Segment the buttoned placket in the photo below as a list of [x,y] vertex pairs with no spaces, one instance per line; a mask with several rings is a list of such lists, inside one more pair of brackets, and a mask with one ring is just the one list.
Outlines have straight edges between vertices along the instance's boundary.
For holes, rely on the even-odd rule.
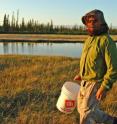
[[84,59],[83,63],[84,61],[82,71],[82,76],[84,76],[85,72],[85,65],[88,53],[91,46],[91,44],[94,39],[94,37],[92,37],[91,42],[88,43],[88,49],[87,47],[86,52],[84,58]]

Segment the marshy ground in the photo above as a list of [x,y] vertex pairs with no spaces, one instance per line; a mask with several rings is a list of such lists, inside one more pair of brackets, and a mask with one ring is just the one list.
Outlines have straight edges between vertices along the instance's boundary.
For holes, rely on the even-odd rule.
[[[56,107],[56,103],[61,91],[61,87],[62,87],[65,81],[73,81],[74,76],[79,72],[79,58],[61,57],[38,56],[36,56],[4,55],[0,55],[0,123],[3,124],[64,124],[78,124],[79,119],[79,115],[76,109],[71,115],[66,115],[58,111]],[[116,96],[117,90],[117,83],[115,83],[111,91],[109,92],[107,97],[100,105],[102,109],[112,115],[117,116],[117,94]]]

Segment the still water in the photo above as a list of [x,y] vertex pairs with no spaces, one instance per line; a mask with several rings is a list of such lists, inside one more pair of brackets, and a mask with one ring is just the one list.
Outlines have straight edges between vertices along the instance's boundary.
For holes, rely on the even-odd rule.
[[17,55],[15,54],[26,55],[43,55],[60,56],[75,57],[80,57],[83,45],[82,43],[39,43],[19,42],[7,43],[9,42],[1,42],[0,45],[0,54],[4,55],[7,54],[13,54]]

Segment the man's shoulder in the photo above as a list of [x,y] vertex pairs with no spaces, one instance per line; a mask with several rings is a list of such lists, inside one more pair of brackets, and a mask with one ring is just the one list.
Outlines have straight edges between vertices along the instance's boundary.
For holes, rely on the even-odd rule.
[[109,43],[113,42],[113,40],[110,36],[110,35],[106,33],[107,34],[103,34],[98,36],[87,36],[89,37],[85,40],[85,44],[86,43],[93,40],[94,42],[93,43],[99,44],[98,43],[102,45],[102,46],[107,44],[111,44]]
[[99,36],[100,40],[104,40],[102,41],[108,40],[109,37],[111,37],[107,34],[103,34]]
[[101,36],[100,37],[99,44],[101,49],[102,47],[102,49],[108,47],[112,46],[110,47],[116,47],[116,44],[113,40],[110,35],[106,34],[105,34]]
[[113,40],[110,36],[109,34],[104,34],[99,36],[99,40],[102,45],[107,44],[109,44],[113,42]]

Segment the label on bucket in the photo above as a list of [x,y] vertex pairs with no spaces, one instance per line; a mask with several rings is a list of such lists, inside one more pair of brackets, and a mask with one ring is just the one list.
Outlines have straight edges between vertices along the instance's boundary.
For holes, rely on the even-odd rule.
[[71,108],[75,106],[75,100],[65,100],[65,107],[67,108]]

